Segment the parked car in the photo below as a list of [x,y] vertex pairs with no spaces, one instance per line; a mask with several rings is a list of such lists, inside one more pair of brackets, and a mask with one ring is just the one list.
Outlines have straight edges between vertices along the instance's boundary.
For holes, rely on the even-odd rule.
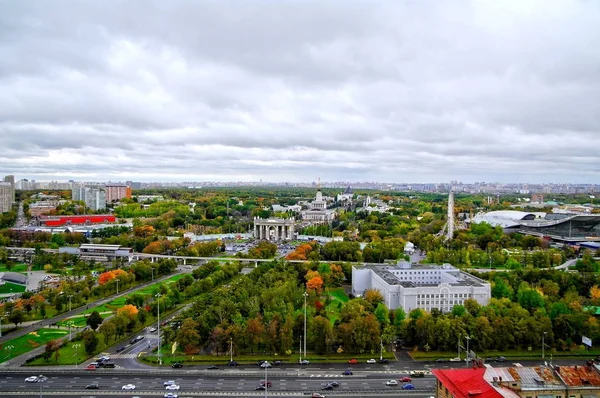
[[85,389],[99,389],[99,384],[97,383],[93,383],[86,385]]
[[177,362],[172,364],[172,368],[181,368],[184,366],[181,363]]
[[402,386],[402,389],[405,390],[414,390],[415,388],[413,384],[406,384]]
[[401,382],[410,382],[412,381],[411,377],[406,376],[401,378],[398,380]]
[[374,359],[370,359],[366,361],[368,365],[369,364],[374,364],[378,362]]
[[351,359],[347,362],[350,364],[358,364],[358,360],[354,358],[352,359]]
[[344,375],[353,375],[353,372],[350,370],[348,369],[344,371],[343,374]]
[[390,380],[386,382],[386,385],[389,386],[398,386],[399,383],[395,380]]

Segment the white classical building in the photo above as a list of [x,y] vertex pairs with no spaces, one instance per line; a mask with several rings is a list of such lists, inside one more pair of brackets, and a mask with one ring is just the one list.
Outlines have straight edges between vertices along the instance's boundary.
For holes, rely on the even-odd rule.
[[283,241],[295,239],[295,220],[292,218],[285,219],[281,218],[271,218],[263,219],[259,217],[254,217],[254,231],[253,235],[256,239],[276,241]]
[[407,262],[400,262],[395,265],[375,265],[353,266],[352,271],[352,291],[355,296],[363,295],[366,289],[375,289],[380,291],[384,298],[386,306],[391,309],[402,307],[407,313],[417,308],[429,311],[436,308],[443,312],[450,312],[455,304],[464,304],[465,299],[473,299],[482,305],[487,305],[491,296],[491,288],[488,282],[460,270],[448,264],[438,265],[431,265],[411,264]]
[[335,213],[333,210],[327,209],[327,200],[322,196],[322,192],[318,190],[314,201],[309,204],[309,209],[302,212],[302,221],[308,221],[312,223],[327,223],[331,221],[335,218]]

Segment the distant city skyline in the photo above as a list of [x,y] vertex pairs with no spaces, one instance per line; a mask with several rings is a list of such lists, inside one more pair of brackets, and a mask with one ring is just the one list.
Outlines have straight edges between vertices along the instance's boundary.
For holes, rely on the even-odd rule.
[[256,0],[251,2],[130,0],[44,1],[23,0],[0,3],[0,173],[38,180],[126,181],[262,181],[299,183],[308,180],[398,183],[464,181],[494,181],[502,183],[600,183],[600,73],[600,28],[600,2],[580,0],[437,1],[351,0],[341,2]]

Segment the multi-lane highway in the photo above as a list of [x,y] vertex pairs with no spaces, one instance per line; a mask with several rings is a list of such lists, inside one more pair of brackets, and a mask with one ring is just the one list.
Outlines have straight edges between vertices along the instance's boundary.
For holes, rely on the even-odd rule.
[[[25,370],[0,372],[0,395],[7,396],[15,392],[29,391],[33,393],[39,393],[40,389],[47,392],[59,392],[81,396],[94,396],[96,391],[104,394],[111,392],[121,396],[140,396],[161,395],[167,392],[163,382],[171,380],[181,387],[177,392],[180,397],[202,393],[239,396],[264,395],[264,391],[256,390],[260,383],[265,377],[264,371],[255,369],[178,370],[170,371],[133,371],[113,369],[99,369],[95,371],[70,371],[48,370],[44,372],[32,369],[29,373]],[[398,378],[397,372],[386,373],[359,371],[351,376],[344,376],[340,373],[304,370],[296,372],[284,369],[267,370],[267,379],[273,384],[266,391],[272,395],[293,394],[304,395],[314,392],[320,392],[324,394],[368,396],[370,394],[385,394],[402,392],[401,386],[391,387],[386,386],[385,381]],[[409,391],[424,396],[432,395],[435,379],[431,377],[412,380],[416,391]],[[24,381],[28,376],[44,375],[48,379],[41,383]],[[332,391],[323,390],[324,385],[334,380],[340,385]],[[85,386],[97,382],[99,390],[86,390]],[[135,390],[130,391],[122,390],[123,386],[128,384],[135,384]]]

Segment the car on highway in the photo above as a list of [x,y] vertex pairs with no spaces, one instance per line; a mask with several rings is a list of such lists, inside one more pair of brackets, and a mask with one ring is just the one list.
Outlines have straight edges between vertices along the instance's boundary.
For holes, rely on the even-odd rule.
[[238,363],[235,361],[231,361],[227,364],[230,366],[238,366]]
[[260,364],[261,369],[262,368],[270,368],[273,366],[267,361],[266,361]]
[[118,353],[119,353],[125,350],[126,347],[125,346],[121,346],[117,348],[116,351]]
[[449,360],[444,358],[439,358],[434,361],[437,363],[444,363],[449,362]]
[[334,387],[338,387],[341,385],[338,382],[334,381],[327,383],[331,385]]
[[334,388],[335,387],[330,384],[328,384],[324,385],[321,389],[322,390],[333,390]]
[[389,364],[389,360],[387,359],[381,359],[377,361],[379,362],[377,363],[384,364]]
[[461,362],[461,358],[457,357],[455,358],[453,358],[449,359],[449,362]]
[[169,381],[165,381],[163,384],[163,386],[176,385],[176,382],[173,380],[167,380]]
[[306,365],[310,364],[310,361],[305,359],[301,360],[299,362],[300,365]]
[[266,390],[267,386],[266,388],[264,385],[260,385],[255,388],[256,391],[261,390]]
[[343,374],[344,375],[353,375],[353,372],[349,369],[348,369],[344,371]]
[[[267,387],[271,387],[272,386],[272,382],[270,381],[266,381],[266,383]],[[265,384],[265,380],[261,380],[260,382],[261,383],[259,384],[264,386]]]
[[386,385],[389,386],[397,386],[400,384],[395,380],[390,380],[386,382]]
[[425,372],[423,371],[415,371],[412,373],[412,377],[415,378],[420,378],[425,377]]
[[151,327],[149,331],[152,333],[156,332],[157,330],[157,328],[155,327]]
[[505,362],[506,360],[507,359],[503,356],[500,356],[494,359],[496,360],[494,361],[499,362]]
[[277,360],[273,362],[273,365],[277,366],[281,366],[283,363],[283,361],[279,360]]
[[87,385],[86,384],[85,389],[99,389],[99,384],[97,383],[92,383]]
[[38,376],[30,376],[25,379],[25,382],[37,382],[38,380]]
[[135,390],[136,386],[133,384],[127,384],[122,386],[122,390]]
[[180,388],[180,386],[175,384],[173,384],[166,386],[165,389],[170,391],[179,390]]
[[368,364],[374,364],[378,362],[374,359],[370,359],[365,362]]
[[166,393],[162,396],[165,398],[178,398],[178,395],[176,393],[168,392],[170,393]]
[[140,335],[136,337],[131,340],[130,339],[130,344],[134,344],[144,339],[145,337],[141,335]]
[[354,358],[352,359],[351,359],[347,362],[350,364],[358,364],[358,360]]
[[172,368],[181,368],[184,366],[181,363],[177,362],[172,364]]
[[93,364],[89,364],[85,369],[87,371],[95,371],[97,368],[97,366]]
[[212,365],[207,368],[207,369],[211,370],[215,370],[219,369],[218,366],[214,365]]
[[402,389],[405,390],[414,390],[415,388],[413,384],[406,384],[402,386]]
[[311,398],[326,398],[326,396],[322,394],[318,393],[312,393]]

